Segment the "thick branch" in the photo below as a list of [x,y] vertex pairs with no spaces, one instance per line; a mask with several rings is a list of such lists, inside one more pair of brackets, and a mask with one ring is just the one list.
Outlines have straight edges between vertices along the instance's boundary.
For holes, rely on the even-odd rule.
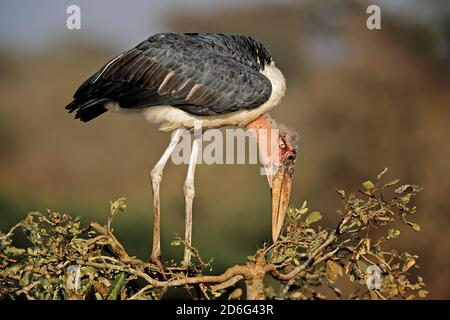
[[99,263],[88,261],[83,263],[84,265],[91,266],[98,268],[107,268],[124,272],[126,272],[135,276],[143,278],[147,282],[154,287],[174,287],[186,285],[190,285],[202,283],[222,283],[227,281],[236,276],[241,276],[245,278],[251,277],[247,266],[238,266],[238,265],[228,268],[223,274],[215,276],[210,275],[191,277],[182,277],[174,279],[170,279],[166,281],[162,281],[155,279],[151,277],[147,274],[143,272],[139,271],[127,266],[121,266],[108,263]]

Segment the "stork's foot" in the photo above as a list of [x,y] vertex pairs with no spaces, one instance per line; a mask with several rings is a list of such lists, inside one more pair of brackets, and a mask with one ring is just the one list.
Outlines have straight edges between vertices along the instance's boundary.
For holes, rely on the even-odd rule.
[[150,257],[150,262],[151,262],[157,266],[160,271],[160,272],[166,281],[165,268],[161,260],[161,256],[160,255],[156,255],[152,254]]

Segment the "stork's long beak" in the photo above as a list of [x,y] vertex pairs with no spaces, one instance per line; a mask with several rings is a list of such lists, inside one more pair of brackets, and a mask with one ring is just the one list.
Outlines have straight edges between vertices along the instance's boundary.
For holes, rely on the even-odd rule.
[[[265,114],[247,125],[247,128],[253,132],[256,137],[259,147],[260,155],[263,160],[268,182],[271,189],[272,203],[272,238],[275,243],[281,232],[289,203],[293,176],[298,147],[297,142],[298,136],[295,131],[282,124],[279,124],[267,114]],[[274,131],[278,134],[275,141],[272,141]],[[276,129],[276,131],[271,130]]]
[[[271,189],[272,203],[272,234],[273,242],[276,242],[281,232],[284,222],[289,203],[292,185],[292,179],[294,171],[298,148],[297,141],[297,133],[293,130],[281,124],[279,125],[272,119],[272,125],[276,124],[279,131],[278,143],[267,156],[271,160],[265,166],[268,182]],[[274,157],[275,154],[279,157]]]
[[277,173],[273,175],[271,184],[272,186],[271,190],[272,198],[272,234],[273,242],[276,242],[281,232],[286,214],[288,208],[292,184],[292,179],[291,175],[287,172],[285,167],[280,167],[277,172]]

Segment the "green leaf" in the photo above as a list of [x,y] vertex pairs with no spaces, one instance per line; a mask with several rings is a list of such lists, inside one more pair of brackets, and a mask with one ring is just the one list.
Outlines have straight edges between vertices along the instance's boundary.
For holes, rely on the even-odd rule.
[[82,273],[86,275],[89,274],[95,274],[97,270],[95,270],[97,269],[91,266],[83,266],[81,270],[82,270]]
[[19,285],[23,287],[23,286],[27,286],[29,284],[31,277],[31,273],[30,271],[26,271],[23,275],[19,282]]
[[395,185],[401,181],[398,179],[394,179],[396,180],[393,180],[385,184],[383,187],[384,188],[390,187]]
[[421,231],[421,228],[419,224],[411,222],[407,222],[408,225],[411,226],[411,227],[414,231],[419,232]]
[[126,273],[122,272],[117,275],[114,278],[111,284],[108,289],[108,300],[116,300],[119,293],[123,286],[125,282],[125,274]]
[[283,254],[281,254],[272,259],[272,263],[275,264],[277,264],[283,262],[287,257],[287,255]]
[[295,255],[296,252],[295,251],[293,248],[287,248],[284,253],[286,256],[290,257],[294,255]]
[[95,299],[98,300],[103,300],[103,299],[102,295],[98,292],[95,292],[94,295]]
[[181,240],[173,240],[171,243],[172,246],[180,246],[182,244]]
[[400,235],[400,230],[393,229],[389,229],[388,232],[387,239],[394,239],[399,237]]
[[375,187],[375,186],[372,181],[368,180],[362,183],[362,184],[365,189],[369,191],[373,190]]
[[416,185],[412,185],[406,184],[407,185],[403,185],[397,188],[394,192],[397,193],[411,192],[415,193],[420,192],[423,188],[420,187]]
[[310,224],[321,220],[322,218],[322,217],[320,213],[321,212],[315,211],[311,213],[310,213],[306,219],[306,223],[309,225]]
[[8,246],[4,249],[4,253],[15,256],[18,256],[23,254],[27,251],[25,249],[13,247],[14,246]]
[[300,208],[301,209],[303,209],[307,207],[307,201],[305,200]]
[[309,209],[305,207],[306,208],[299,209],[298,213],[301,215],[302,215],[308,212]]
[[288,210],[288,216],[296,220],[300,218],[303,214],[307,213],[309,209],[307,207],[307,201],[305,200],[300,208],[293,208],[289,207]]
[[126,212],[127,209],[126,200],[123,196],[115,201],[111,201],[111,206],[110,210],[113,217],[114,216],[120,212]]

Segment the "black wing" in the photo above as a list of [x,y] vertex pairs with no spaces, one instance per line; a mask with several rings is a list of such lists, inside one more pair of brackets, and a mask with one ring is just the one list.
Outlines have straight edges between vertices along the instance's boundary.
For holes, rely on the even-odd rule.
[[106,111],[104,104],[111,101],[118,102],[122,108],[140,108],[159,105],[172,105],[194,115],[217,115],[244,109],[251,109],[260,105],[271,96],[271,82],[255,68],[240,62],[227,52],[221,49],[219,38],[206,39],[198,35],[180,34],[160,34],[151,37],[134,48],[113,59],[80,86],[74,96],[75,100],[66,107],[71,112],[77,110],[77,117],[84,121],[89,121]]

